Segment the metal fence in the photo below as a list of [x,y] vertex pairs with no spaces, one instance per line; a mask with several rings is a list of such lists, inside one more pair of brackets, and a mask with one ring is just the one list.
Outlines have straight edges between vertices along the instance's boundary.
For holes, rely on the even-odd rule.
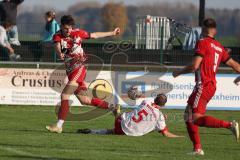
[[[193,51],[184,51],[180,46],[176,46],[171,50],[163,50],[162,54],[159,50],[139,49],[135,49],[135,45],[131,44],[127,49],[121,46],[119,42],[112,43],[112,41],[108,43],[83,43],[83,47],[86,53],[99,57],[103,60],[105,64],[110,64],[112,56],[119,53],[125,53],[128,57],[128,62],[154,62],[163,64],[171,66],[179,65],[180,66],[190,63],[194,53]],[[16,53],[22,55],[22,62],[52,62],[54,63],[59,61],[56,55],[52,44],[43,45],[38,42],[30,41],[22,41],[20,46],[14,47]],[[240,56],[238,53],[240,52],[240,48],[236,47],[231,47],[232,51],[232,57],[240,62]],[[0,61],[8,61],[8,55],[4,49],[0,47]],[[115,48],[110,51],[106,49],[106,45],[110,45],[110,48],[114,46],[115,43]],[[88,63],[93,64],[98,63],[90,59]],[[118,64],[122,64],[121,60],[120,58]]]
[[[130,37],[125,37],[109,40],[102,41],[91,43],[87,41],[83,42],[83,47],[86,53],[100,57],[104,62],[106,64],[110,64],[113,55],[119,53],[125,53],[128,57],[129,62],[155,62],[171,66],[180,65],[185,65],[191,61],[194,52],[190,50],[188,51],[182,49],[182,46],[177,45],[173,45],[170,49],[165,47],[169,36],[171,37],[168,27],[169,24],[168,19],[159,17],[151,17],[152,24],[146,24],[149,23],[144,20],[149,17],[144,17],[146,18],[139,19],[136,25],[136,38]],[[19,24],[19,33],[21,42],[21,46],[13,46],[16,53],[21,55],[22,59],[21,62],[53,62],[51,63],[59,62],[58,57],[57,57],[52,43],[43,43],[40,41],[43,34],[44,24],[35,23],[37,24]],[[1,47],[0,48],[0,61],[9,61],[7,50]],[[240,56],[239,54],[240,48],[236,47],[230,47],[233,53],[232,57],[238,61],[240,60]],[[89,63],[93,64],[96,63],[94,60],[89,60]],[[142,43],[146,47],[141,47]],[[119,64],[121,64],[121,59],[119,59]],[[145,27],[145,31],[141,30]],[[156,31],[157,27],[160,30]],[[162,32],[164,34],[159,34]],[[145,42],[143,43],[143,38]],[[179,28],[179,24],[177,27]]]

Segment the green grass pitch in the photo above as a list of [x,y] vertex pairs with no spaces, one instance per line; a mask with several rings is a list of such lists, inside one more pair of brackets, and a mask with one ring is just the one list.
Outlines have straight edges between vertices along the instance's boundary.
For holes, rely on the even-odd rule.
[[[192,146],[187,134],[182,117],[183,110],[163,110],[163,112],[168,114],[169,119],[167,123],[170,131],[174,133],[186,136],[185,138],[169,139],[164,137],[158,133],[154,132],[142,137],[133,137],[110,135],[81,135],[75,133],[78,128],[111,128],[113,125],[113,116],[108,114],[96,119],[84,122],[66,122],[64,128],[64,133],[58,134],[48,133],[45,129],[45,125],[56,122],[56,117],[54,111],[54,107],[32,106],[0,106],[0,160],[86,160],[171,160],[191,160],[195,159],[214,160],[224,159],[231,160],[240,160],[240,144],[236,143],[229,130],[223,129],[214,129],[200,128],[202,142],[205,153],[205,157],[194,157],[185,154],[191,150]],[[240,120],[240,111],[209,111],[208,114],[227,120]],[[85,111],[90,108],[84,107],[79,110],[79,108],[73,108],[74,112]]]

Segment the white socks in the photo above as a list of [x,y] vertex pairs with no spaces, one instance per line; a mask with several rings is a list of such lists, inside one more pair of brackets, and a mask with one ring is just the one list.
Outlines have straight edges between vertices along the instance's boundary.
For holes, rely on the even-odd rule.
[[58,128],[62,128],[64,121],[65,120],[60,120],[62,119],[58,120],[57,125]]

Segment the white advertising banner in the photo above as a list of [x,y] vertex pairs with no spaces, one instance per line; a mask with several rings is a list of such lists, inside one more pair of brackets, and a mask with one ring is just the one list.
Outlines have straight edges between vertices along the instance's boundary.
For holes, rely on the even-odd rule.
[[[88,71],[87,74],[86,80],[92,90],[92,96],[96,96],[105,100],[121,104],[126,107],[133,106],[137,106],[143,98],[148,98],[152,99],[158,93],[163,92],[167,94],[168,100],[166,107],[169,108],[185,108],[187,100],[193,89],[195,84],[193,74],[184,75],[174,79],[170,74],[157,73],[131,72],[120,72],[100,71],[102,72],[94,71]],[[2,68],[0,71],[0,104],[19,105],[57,105],[60,101],[60,95],[67,81],[65,70],[41,69],[24,69]],[[233,74],[218,74],[217,79],[217,90],[215,95],[208,105],[208,109],[240,110],[240,86],[236,86],[232,81],[239,75]],[[135,102],[131,101],[127,96],[127,90],[133,85],[137,86],[143,92],[145,96]],[[75,96],[71,96],[72,105],[77,106],[81,105]]]
[[[215,95],[209,103],[207,107],[209,108],[207,109],[214,109],[233,110],[240,110],[240,86],[237,86],[233,83],[234,79],[239,75],[233,74],[218,74],[217,77],[217,89]],[[163,79],[173,84],[173,89],[168,95],[168,101],[167,106],[175,108],[184,107],[186,106],[186,104],[188,97],[192,92],[195,83],[194,81],[195,79],[193,74],[181,76],[177,78],[173,78],[171,75],[167,74],[167,75],[163,77]]]
[[65,75],[65,71],[59,71],[53,75],[54,70],[44,69],[20,69],[2,68],[0,71],[0,100],[1,98],[0,104],[27,105],[53,105],[59,102],[60,91],[63,89],[64,85]]
[[[0,71],[0,104],[19,105],[56,105],[60,103],[60,95],[68,80],[66,74],[65,70],[51,69],[34,69],[2,68]],[[107,71],[103,71],[99,73],[98,71],[89,71],[86,78],[87,82],[87,86],[89,83],[93,84],[92,87],[98,85],[97,89],[101,91],[101,87],[99,83],[109,83],[104,87],[112,86],[111,79],[111,72]],[[77,106],[82,105],[74,95],[70,97],[71,105]],[[111,94],[111,96],[113,92],[112,88],[108,89],[110,93],[108,95],[107,100],[113,97],[108,96]],[[93,81],[98,78],[103,80],[104,78],[104,82],[100,80],[96,82]],[[97,92],[99,93],[94,94],[101,97],[101,93]]]
[[[171,74],[169,73],[163,75],[158,73],[152,74],[148,74],[141,72],[133,72],[127,74],[127,76],[123,73],[124,74],[119,73],[117,74],[118,84],[117,91],[121,98],[118,98],[120,104],[127,106],[126,100],[127,94],[127,87],[134,85],[139,87],[137,88],[148,95],[146,96],[136,102],[135,105],[136,107],[144,98],[151,99],[159,93],[167,93],[168,101],[165,108],[171,108],[182,109],[186,107],[188,98],[192,92],[195,85],[195,81],[194,74],[183,75],[177,78],[173,78]],[[207,107],[208,109],[219,110],[240,110],[240,86],[236,86],[233,82],[235,78],[240,75],[234,74],[217,74],[217,90],[215,95],[209,103]]]

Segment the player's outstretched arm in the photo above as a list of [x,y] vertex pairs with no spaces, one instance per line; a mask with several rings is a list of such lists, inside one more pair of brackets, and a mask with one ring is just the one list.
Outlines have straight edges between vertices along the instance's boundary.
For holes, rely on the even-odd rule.
[[183,74],[186,74],[194,72],[199,68],[202,61],[202,57],[200,56],[195,56],[192,62],[193,63],[189,65],[184,67],[183,69],[173,71],[173,72],[172,74],[174,78],[175,78]]
[[[232,59],[230,59],[226,62],[226,66],[227,65],[237,72],[240,73],[240,64],[236,61],[231,58]],[[234,80],[234,83],[237,85],[239,85],[240,80],[240,76],[238,77]]]
[[55,43],[55,50],[58,56],[61,60],[64,60],[64,55],[61,51],[61,44],[58,42],[59,43]]
[[183,136],[176,135],[172,133],[167,130],[162,133],[163,135],[164,136],[170,138],[174,138],[185,137]]
[[235,71],[239,73],[240,73],[240,64],[236,61],[231,58],[226,62],[226,66],[227,65],[233,69]]
[[95,39],[102,38],[106,37],[115,36],[119,35],[121,31],[120,32],[120,28],[116,28],[112,31],[108,32],[95,32],[90,34],[90,38]]

